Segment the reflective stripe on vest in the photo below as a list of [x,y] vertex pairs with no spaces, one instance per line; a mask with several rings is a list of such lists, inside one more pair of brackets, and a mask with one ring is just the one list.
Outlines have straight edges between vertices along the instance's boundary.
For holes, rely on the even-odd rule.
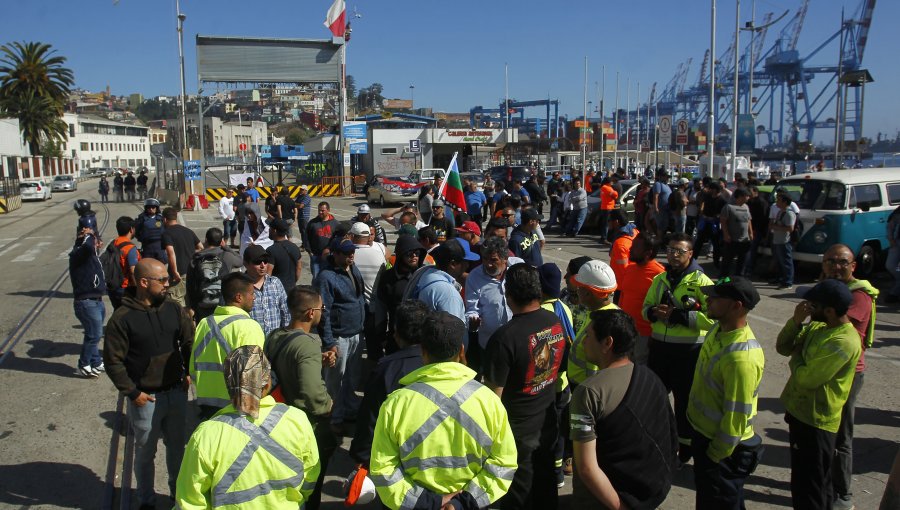
[[[237,505],[249,502],[273,491],[294,487],[300,487],[304,490],[313,490],[316,481],[304,482],[304,466],[302,461],[269,436],[289,407],[283,404],[276,404],[264,421],[258,426],[237,414],[228,414],[216,416],[212,420],[226,424],[248,435],[249,441],[212,491],[212,506]],[[291,469],[295,471],[295,475],[283,480],[267,480],[256,486],[238,491],[228,492],[228,490],[240,476],[252,459],[256,451],[260,448]]]
[[236,315],[232,315],[227,317],[218,323],[215,320],[215,316],[210,316],[205,320],[209,330],[202,340],[196,347],[193,354],[195,360],[194,365],[195,371],[214,371],[223,372],[223,366],[221,362],[202,362],[198,361],[204,350],[214,338],[224,351],[226,356],[232,351],[231,347],[224,338],[221,330],[226,326],[238,320],[248,319],[253,320],[250,316]]
[[[463,427],[478,443],[484,450],[489,451],[493,444],[493,440],[488,433],[484,431],[482,427],[461,409],[461,405],[481,387],[480,383],[470,380],[463,385],[458,391],[448,398],[444,394],[425,383],[414,383],[406,388],[427,398],[435,404],[438,408],[400,447],[401,458],[407,459],[411,454],[447,418],[451,417]],[[440,457],[431,459],[426,462],[438,464],[452,464],[458,461],[448,460],[453,457]],[[483,457],[472,461],[482,463]],[[411,459],[402,461],[405,465]]]

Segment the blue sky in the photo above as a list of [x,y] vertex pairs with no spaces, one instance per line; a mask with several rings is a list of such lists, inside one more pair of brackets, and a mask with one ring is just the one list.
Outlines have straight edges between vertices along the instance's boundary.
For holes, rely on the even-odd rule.
[[[354,7],[363,17],[353,20],[353,37],[349,47],[349,71],[362,87],[376,81],[384,84],[385,97],[408,98],[413,84],[416,106],[432,106],[435,110],[462,112],[478,104],[493,108],[504,95],[504,62],[509,64],[510,96],[522,100],[552,98],[561,100],[561,112],[580,116],[582,109],[584,56],[589,58],[590,98],[596,102],[595,82],[601,81],[601,66],[606,66],[606,105],[613,105],[616,70],[620,73],[623,107],[625,78],[631,79],[633,100],[638,80],[641,84],[640,96],[646,101],[649,86],[656,81],[659,92],[673,76],[679,63],[694,57],[687,84],[696,83],[703,54],[709,43],[709,0],[643,0],[618,2],[582,0],[556,2],[533,0],[504,1],[348,0],[348,14],[352,17]],[[0,42],[35,40],[53,45],[75,72],[77,86],[98,91],[109,85],[114,94],[174,95],[179,91],[178,55],[174,0],[28,0],[6,1],[3,9],[6,20]],[[185,46],[188,92],[196,92],[195,34],[295,38],[326,38],[330,36],[322,24],[331,0],[270,0],[263,2],[228,0],[181,0],[185,15]],[[879,130],[893,137],[900,125],[900,100],[894,92],[900,77],[895,55],[900,48],[900,32],[893,26],[900,17],[900,1],[882,0],[877,4],[864,63],[877,81],[866,88],[865,135],[874,137]],[[813,0],[797,47],[804,56],[838,30],[842,6],[850,16],[857,11],[861,0]],[[733,33],[735,1],[718,0],[718,53],[726,48]],[[795,11],[801,0],[757,0],[757,20],[766,12]],[[837,51],[834,45],[812,63],[829,65],[836,61]],[[742,0],[741,22],[751,19],[751,0]],[[767,49],[777,34],[770,30]]]

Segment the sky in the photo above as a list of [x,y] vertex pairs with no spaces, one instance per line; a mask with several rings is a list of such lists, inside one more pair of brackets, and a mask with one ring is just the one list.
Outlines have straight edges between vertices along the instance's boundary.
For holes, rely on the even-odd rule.
[[[603,88],[608,112],[614,104],[617,72],[620,79],[620,106],[624,107],[626,78],[630,84],[632,103],[638,94],[645,102],[652,82],[660,92],[674,75],[678,64],[693,56],[687,84],[695,84],[710,37],[710,0],[649,0],[627,1],[570,0],[563,2],[532,0],[503,1],[347,0],[347,7],[353,30],[348,52],[348,70],[360,88],[379,81],[387,98],[409,99],[413,92],[416,106],[431,106],[435,111],[466,112],[476,104],[495,109],[504,96],[504,65],[508,65],[510,97],[520,100],[559,99],[561,113],[579,117],[583,109],[585,56],[588,61],[589,98],[596,104]],[[175,95],[180,91],[175,0],[2,0],[5,19],[0,44],[16,41],[39,41],[52,45],[75,73],[76,86],[96,92],[110,86],[112,94]],[[180,0],[185,16],[185,61],[188,93],[197,93],[195,35],[326,39],[331,35],[322,24],[332,0],[267,0],[263,3],[232,0]],[[879,131],[893,138],[900,127],[900,98],[895,92],[900,75],[895,56],[900,47],[900,33],[890,20],[900,20],[900,1],[878,1],[863,64],[876,80],[867,86],[864,135],[874,138]],[[797,47],[804,57],[839,30],[842,8],[854,16],[863,0],[812,0]],[[717,54],[723,52],[734,35],[735,0],[718,0]],[[756,0],[757,24],[764,12],[791,13],[769,32],[765,48],[770,48],[779,30],[799,6],[801,0]],[[833,65],[837,59],[837,45],[832,43],[807,64]],[[741,1],[741,24],[751,19],[752,0]],[[538,109],[526,114],[541,116]],[[605,86],[600,85],[605,67]],[[744,32],[742,46],[750,37]]]

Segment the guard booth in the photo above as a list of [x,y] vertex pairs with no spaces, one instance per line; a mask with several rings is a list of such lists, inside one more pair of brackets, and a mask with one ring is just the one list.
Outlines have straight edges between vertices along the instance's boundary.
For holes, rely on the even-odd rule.
[[18,158],[12,157],[0,156],[0,214],[5,214],[20,208],[22,204],[19,186],[19,181],[17,167]]

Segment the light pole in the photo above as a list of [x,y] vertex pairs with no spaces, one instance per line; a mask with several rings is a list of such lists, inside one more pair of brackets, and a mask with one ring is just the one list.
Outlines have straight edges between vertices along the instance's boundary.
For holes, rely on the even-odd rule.
[[709,96],[708,138],[707,143],[708,147],[709,165],[710,172],[712,175],[713,164],[713,160],[715,153],[715,122],[717,103],[715,97],[716,57],[716,0],[712,0],[711,5],[711,29],[710,54],[711,58]]
[[409,87],[410,91],[411,103],[411,110],[414,106],[414,91],[415,87],[414,85],[410,85]]
[[735,171],[737,151],[738,121],[739,82],[739,54],[740,32],[740,0],[736,0],[735,32],[734,49],[734,75],[733,79],[734,83],[733,100],[731,148],[731,177],[733,180],[733,175]]
[[185,70],[183,44],[183,26],[186,16],[180,10],[180,0],[175,0],[176,9],[178,42],[179,51],[180,69],[181,101],[183,146],[182,144],[182,159],[184,159],[184,153],[188,146],[186,122],[186,99]]

